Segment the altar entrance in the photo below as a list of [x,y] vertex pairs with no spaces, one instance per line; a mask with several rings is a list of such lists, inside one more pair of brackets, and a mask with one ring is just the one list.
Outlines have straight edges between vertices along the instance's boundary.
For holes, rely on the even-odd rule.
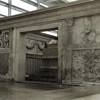
[[[57,34],[57,30],[51,30],[53,31],[49,31],[33,32],[32,36],[31,34],[27,34],[27,36],[26,37],[28,42],[30,41],[30,45],[29,43],[27,43],[28,45],[26,47],[27,50],[26,55],[26,71],[25,80],[27,81],[31,81],[48,82],[56,82],[57,84],[58,78],[58,45],[57,41],[58,39]],[[44,32],[48,32],[52,34],[54,35],[46,34],[41,33]],[[33,44],[33,49],[32,47]],[[39,32],[39,36],[38,34]]]

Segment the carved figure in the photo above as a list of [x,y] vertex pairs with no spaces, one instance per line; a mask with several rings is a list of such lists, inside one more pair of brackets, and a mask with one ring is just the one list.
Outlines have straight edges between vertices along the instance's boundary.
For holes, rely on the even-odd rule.
[[92,23],[93,25],[91,17],[88,17],[85,21],[84,31],[82,33],[82,43],[89,43],[87,44],[93,43],[100,42],[99,38],[100,40],[100,33],[95,30],[97,29],[94,29]]
[[5,30],[1,32],[0,35],[0,48],[8,48],[9,46],[9,31],[7,30],[6,32]]
[[4,34],[4,47],[9,47],[9,34],[10,33],[6,32]]
[[96,31],[92,29],[90,30],[86,30],[81,34],[84,34],[83,38],[83,42],[86,43],[94,43],[96,38]]

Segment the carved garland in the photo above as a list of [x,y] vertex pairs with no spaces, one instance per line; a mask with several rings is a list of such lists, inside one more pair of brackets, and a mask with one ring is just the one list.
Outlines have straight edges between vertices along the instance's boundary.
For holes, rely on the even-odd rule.
[[34,48],[35,48],[36,45],[40,51],[44,51],[42,50],[47,47],[47,43],[44,41],[33,40],[29,40],[28,44],[26,44],[26,48],[30,50]]

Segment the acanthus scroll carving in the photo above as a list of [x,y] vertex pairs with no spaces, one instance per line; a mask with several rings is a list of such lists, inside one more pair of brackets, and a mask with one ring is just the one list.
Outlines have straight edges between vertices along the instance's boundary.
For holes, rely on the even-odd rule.
[[81,83],[83,81],[94,82],[98,82],[96,81],[100,82],[100,50],[87,50],[83,51],[79,50],[81,51],[73,51],[73,62],[72,73],[72,77],[74,81],[80,81],[81,79]]

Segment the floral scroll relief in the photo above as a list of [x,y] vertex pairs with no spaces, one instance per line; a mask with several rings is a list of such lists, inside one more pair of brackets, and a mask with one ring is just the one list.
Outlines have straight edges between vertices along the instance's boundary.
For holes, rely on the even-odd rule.
[[85,75],[85,74],[84,71],[85,73],[84,68],[84,63],[83,58],[84,52],[81,52],[73,51],[73,61],[72,74],[72,79],[75,81],[81,81],[82,82]]
[[74,51],[73,54],[73,65],[72,72],[73,80],[75,80],[79,81],[80,80],[86,82],[86,81],[91,82],[98,82],[96,81],[100,82],[100,50],[96,51],[98,50],[87,50],[83,51]]

